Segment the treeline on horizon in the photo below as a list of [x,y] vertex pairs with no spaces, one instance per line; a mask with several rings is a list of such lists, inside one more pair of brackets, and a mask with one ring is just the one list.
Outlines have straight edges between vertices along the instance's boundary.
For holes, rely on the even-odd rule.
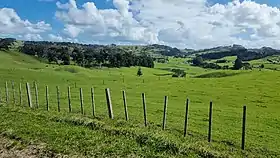
[[[109,67],[126,67],[137,66],[153,68],[154,66],[154,59],[148,54],[142,51],[140,54],[136,54],[131,51],[128,51],[120,48],[115,45],[93,45],[81,44],[66,42],[59,42],[37,41],[25,41],[22,47],[18,48],[22,53],[38,57],[38,58],[47,60],[49,63],[53,63],[66,65],[70,65],[71,61],[80,66],[89,68],[92,67],[102,66]],[[17,41],[16,39],[10,38],[0,39],[0,48],[5,49],[9,49],[12,43]]]

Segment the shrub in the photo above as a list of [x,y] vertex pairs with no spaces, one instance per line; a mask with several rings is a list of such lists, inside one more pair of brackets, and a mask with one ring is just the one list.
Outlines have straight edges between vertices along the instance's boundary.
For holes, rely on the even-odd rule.
[[243,65],[242,64],[242,60],[239,58],[238,57],[235,61],[233,69],[236,70],[237,70],[241,69]]
[[139,76],[139,77],[143,75],[141,68],[142,67],[139,67],[137,72],[137,76]]
[[186,77],[186,72],[184,70],[178,69],[172,69],[171,71],[175,73],[171,76],[174,77]]
[[224,59],[220,59],[222,60],[217,60],[216,63],[227,63],[228,61]]

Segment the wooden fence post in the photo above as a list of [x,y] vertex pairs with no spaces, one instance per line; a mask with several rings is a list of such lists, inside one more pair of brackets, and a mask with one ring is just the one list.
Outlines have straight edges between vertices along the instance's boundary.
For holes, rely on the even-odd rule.
[[29,83],[27,81],[26,85],[27,95],[29,107],[32,108],[33,107],[32,103],[32,99],[31,96]]
[[39,100],[38,91],[38,87],[36,82],[34,82],[35,94],[36,103],[36,107],[39,108]]
[[95,88],[91,87],[91,97],[92,111],[92,115],[95,116],[95,104],[94,93],[94,89]]
[[163,118],[163,122],[162,129],[165,130],[166,124],[166,118],[167,108],[168,100],[168,96],[165,96],[164,101],[164,105]]
[[184,137],[186,137],[188,128],[188,118],[189,104],[189,99],[186,100],[186,105],[185,118],[184,131]]
[[81,114],[85,115],[84,114],[84,110],[83,101],[83,92],[81,87],[80,89],[80,100],[81,110]]
[[211,142],[212,130],[212,114],[213,104],[211,100],[209,110],[209,122],[208,137],[208,142]]
[[71,95],[70,86],[68,86],[68,102],[69,112],[72,112],[71,99]]
[[242,130],[242,136],[241,149],[244,150],[245,150],[245,145],[246,131],[246,109],[247,109],[245,105],[243,108],[243,115]]
[[13,100],[13,104],[16,104],[16,97],[15,94],[16,96],[15,92],[15,88],[14,81],[12,81],[12,88]]
[[9,104],[9,97],[8,84],[6,80],[5,84],[5,88],[6,96],[6,104]]
[[49,97],[48,86],[46,86],[46,95],[45,93],[46,97],[46,108],[48,112],[49,110]]
[[19,98],[20,96],[19,100],[19,104],[21,107],[22,103],[22,87],[20,82],[19,85]]
[[142,99],[143,105],[144,119],[144,123],[146,127],[147,125],[147,117],[146,106],[146,102],[145,93],[142,93]]
[[106,94],[106,98],[108,110],[108,114],[111,119],[113,119],[114,118],[113,113],[112,104],[111,99],[110,92],[109,88],[106,88],[105,90]]
[[58,108],[58,112],[60,112],[60,95],[59,86],[56,86],[57,92],[57,102]]
[[124,104],[125,116],[127,122],[129,120],[127,107],[126,94],[126,92],[124,91],[122,91],[123,97],[123,102]]

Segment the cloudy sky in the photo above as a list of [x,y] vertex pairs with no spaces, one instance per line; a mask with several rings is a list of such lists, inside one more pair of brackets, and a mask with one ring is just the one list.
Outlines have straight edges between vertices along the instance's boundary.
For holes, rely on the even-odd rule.
[[280,49],[280,0],[174,0],[0,0],[0,37],[13,37],[24,40],[36,40],[67,41],[84,43],[103,44],[162,44],[182,48],[192,48],[197,49],[225,45],[239,44],[249,47],[256,47],[269,46]]

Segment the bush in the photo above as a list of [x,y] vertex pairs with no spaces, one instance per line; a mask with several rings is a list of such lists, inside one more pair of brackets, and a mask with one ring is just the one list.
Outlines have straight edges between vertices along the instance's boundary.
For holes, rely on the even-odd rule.
[[171,76],[174,77],[186,77],[186,72],[184,70],[178,69],[172,69],[171,71],[175,73]]
[[142,67],[139,67],[137,72],[137,76],[139,76],[139,77],[143,75],[141,68]]
[[229,67],[230,66],[226,65],[221,68],[223,69],[229,69]]
[[192,61],[193,65],[196,66],[201,66],[203,63],[203,58],[201,57],[195,57]]
[[220,59],[222,60],[217,60],[216,63],[227,63],[228,61],[224,59]]
[[235,61],[233,69],[236,70],[237,70],[241,69],[243,65],[242,64],[242,60],[239,58],[238,57]]
[[222,67],[214,63],[203,63],[202,67],[204,68],[217,69],[221,69]]

